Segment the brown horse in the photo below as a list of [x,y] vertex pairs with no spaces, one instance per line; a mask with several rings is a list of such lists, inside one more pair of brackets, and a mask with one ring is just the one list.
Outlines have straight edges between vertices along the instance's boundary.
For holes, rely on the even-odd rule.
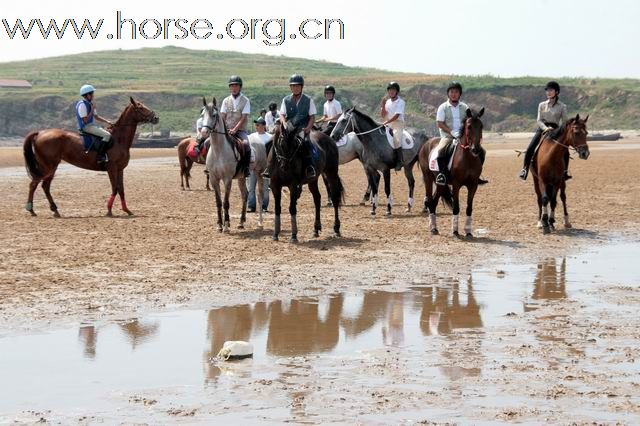
[[468,109],[462,125],[459,145],[454,154],[451,168],[449,181],[451,188],[447,185],[443,186],[436,186],[435,193],[433,189],[437,172],[432,172],[429,167],[429,162],[432,150],[436,148],[440,138],[433,138],[423,145],[419,153],[419,163],[422,171],[426,194],[425,205],[425,210],[429,212],[430,229],[432,234],[437,236],[438,232],[436,221],[436,207],[441,196],[445,203],[453,209],[452,225],[452,234],[459,237],[458,226],[460,208],[459,203],[459,191],[464,185],[467,189],[467,196],[466,219],[464,230],[467,238],[472,238],[472,222],[473,200],[479,183],[479,179],[482,172],[483,162],[481,158],[485,153],[481,145],[483,125],[480,119],[484,112],[484,107],[478,112]]
[[[531,167],[534,178],[534,186],[537,197],[538,207],[538,227],[542,228],[544,233],[548,235],[554,227],[555,219],[555,210],[557,203],[557,195],[559,190],[564,212],[564,223],[566,228],[571,228],[566,203],[566,183],[564,177],[566,166],[564,157],[567,150],[573,149],[577,152],[580,159],[587,160],[590,154],[587,142],[587,129],[586,125],[589,115],[582,121],[578,113],[575,118],[571,118],[559,128],[544,134],[537,152],[534,156]],[[551,212],[549,215],[548,208],[549,203],[551,207]]]
[[139,123],[158,123],[158,116],[146,106],[130,97],[130,102],[113,125],[108,129],[112,135],[113,145],[108,151],[109,161],[104,168],[97,163],[95,150],[86,154],[80,134],[60,129],[48,129],[29,133],[26,137],[23,146],[25,162],[31,180],[26,208],[32,216],[36,216],[33,207],[33,199],[35,191],[40,181],[55,218],[61,216],[50,192],[50,187],[59,163],[63,160],[75,166],[85,169],[99,171],[107,169],[112,188],[112,193],[107,205],[108,209],[107,216],[112,216],[112,206],[117,193],[120,197],[123,211],[130,215],[134,214],[128,208],[125,200],[123,174],[123,170],[128,164],[130,157],[129,151]]
[[[201,159],[197,157],[194,159],[188,156],[187,153],[191,144],[196,142],[196,139],[192,137],[187,137],[179,142],[177,146],[179,164],[180,168],[181,187],[184,191],[186,182],[186,189],[190,189],[189,180],[191,178],[190,171],[194,163],[202,164],[206,164],[206,159]],[[206,176],[206,190],[210,191],[208,172],[205,168],[204,172]]]

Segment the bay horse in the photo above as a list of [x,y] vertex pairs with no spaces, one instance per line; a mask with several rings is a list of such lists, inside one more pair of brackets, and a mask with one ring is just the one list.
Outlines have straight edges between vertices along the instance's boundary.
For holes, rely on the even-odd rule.
[[314,237],[318,237],[322,228],[320,215],[321,201],[321,196],[317,181],[320,175],[324,176],[327,180],[334,210],[334,225],[333,229],[336,236],[340,236],[339,208],[344,201],[344,188],[338,173],[339,163],[338,150],[335,141],[325,134],[319,131],[312,131],[309,136],[317,157],[315,168],[318,176],[310,180],[306,178],[303,157],[299,151],[302,145],[298,135],[300,130],[287,121],[278,123],[274,133],[273,146],[268,157],[268,168],[271,179],[270,186],[275,202],[275,219],[273,240],[278,241],[281,228],[281,199],[283,187],[288,187],[290,195],[289,212],[291,216],[291,242],[298,242],[297,211],[297,202],[300,196],[303,185],[307,185],[313,197],[315,209]]
[[426,194],[425,207],[429,214],[429,222],[431,235],[439,235],[436,220],[436,209],[440,197],[453,210],[452,225],[452,232],[453,236],[459,236],[458,226],[460,209],[459,200],[459,192],[462,186],[467,187],[467,195],[466,218],[464,229],[466,238],[472,238],[472,223],[473,201],[478,185],[483,166],[481,156],[485,154],[481,145],[483,126],[481,118],[484,113],[484,107],[478,112],[471,109],[467,109],[467,114],[463,121],[458,146],[453,155],[450,173],[449,185],[441,186],[435,185],[435,177],[438,172],[431,171],[429,165],[431,153],[438,145],[440,138],[433,138],[423,145],[419,154],[419,164],[422,171]]
[[[179,166],[180,167],[181,189],[185,190],[185,181],[186,183],[186,189],[190,189],[189,180],[191,178],[190,171],[194,163],[202,164],[206,164],[206,160],[201,160],[197,155],[195,159],[188,155],[189,148],[194,143],[198,143],[194,137],[188,137],[181,140],[177,146]],[[206,190],[209,191],[210,189],[208,174],[207,170],[205,168],[206,182]]]
[[[534,179],[534,188],[537,196],[538,208],[538,227],[542,227],[544,235],[550,233],[555,223],[555,210],[557,203],[557,195],[559,190],[564,212],[564,224],[566,228],[571,228],[566,202],[566,183],[564,177],[566,166],[564,159],[565,154],[569,149],[573,149],[577,152],[580,159],[587,160],[590,154],[587,142],[587,125],[588,115],[583,121],[577,113],[576,117],[570,119],[559,128],[543,134],[539,147],[532,161],[531,168]],[[550,215],[548,209],[549,203],[551,208]]]
[[[237,229],[245,229],[248,193],[244,171],[237,166],[241,160],[241,154],[236,146],[237,138],[232,137],[228,132],[225,124],[221,116],[215,98],[209,105],[203,97],[204,112],[203,125],[209,132],[210,145],[206,159],[206,166],[211,186],[215,193],[217,212],[217,231],[226,233],[230,231],[229,203],[233,179],[237,180],[241,194],[242,204],[240,223]],[[265,145],[258,141],[254,141],[250,139],[250,143],[255,153],[255,161],[251,163],[252,170],[256,173],[258,190],[256,194],[258,206],[262,206],[263,188],[263,179],[262,175],[267,165]],[[263,210],[257,208],[258,218],[258,229],[263,229]],[[223,203],[220,185],[222,181],[225,191]]]
[[59,164],[63,160],[77,167],[89,170],[102,171],[106,168],[112,188],[112,192],[107,204],[107,216],[112,216],[112,208],[116,195],[120,196],[122,210],[129,215],[134,215],[128,208],[125,199],[123,172],[129,162],[132,143],[139,123],[158,123],[159,119],[155,112],[146,107],[143,103],[137,101],[130,97],[130,101],[114,124],[107,129],[112,135],[113,146],[108,150],[109,161],[104,167],[98,164],[95,151],[85,152],[81,136],[76,132],[72,132],[60,129],[48,129],[29,133],[25,138],[23,145],[23,153],[28,174],[31,179],[26,209],[32,216],[36,216],[33,206],[34,193],[40,181],[52,211],[55,217],[60,217],[58,208],[52,197],[50,190],[52,181]]
[[[391,170],[395,165],[394,151],[388,141],[384,127],[354,107],[345,111],[338,120],[331,134],[335,141],[352,131],[360,141],[363,148],[362,153],[359,158],[365,168],[371,192],[372,207],[371,215],[376,215],[378,189],[381,171],[384,179],[387,202],[387,208],[386,215],[391,215],[392,211],[393,199],[391,192]],[[415,179],[413,175],[413,167],[417,161],[417,154],[427,138],[423,135],[415,135],[413,148],[403,150],[403,164],[404,172],[409,188],[409,197],[406,211],[410,212],[414,203],[413,197],[415,186]]]

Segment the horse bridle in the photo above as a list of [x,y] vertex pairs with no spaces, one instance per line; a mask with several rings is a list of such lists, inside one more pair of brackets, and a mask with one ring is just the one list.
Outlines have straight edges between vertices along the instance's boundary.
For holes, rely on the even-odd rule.
[[[572,149],[579,154],[589,148],[586,143],[578,146],[577,147],[574,143],[570,144],[566,144],[561,142],[549,136],[543,139],[548,140],[560,146],[565,149],[570,150]],[[575,127],[575,123],[573,123],[572,128],[568,129],[573,132],[573,127]],[[585,129],[578,129],[582,132],[588,133]],[[573,133],[571,137],[568,136],[567,139],[570,138],[573,143]]]
[[[347,123],[341,133],[340,137],[344,137],[348,132],[347,130],[349,125],[351,125],[351,129],[355,134],[357,136],[365,135],[381,129],[384,127],[384,124],[367,131],[361,132],[357,132],[355,124],[355,120],[353,116],[353,111],[349,111],[351,112],[345,113],[345,117],[348,113]],[[379,133],[384,134],[381,130]]]
[[[470,150],[471,154],[477,157],[479,154],[474,152],[472,148],[476,145],[470,141],[470,133],[471,124],[475,117],[467,117],[464,122],[464,138],[462,144],[459,145],[464,149]],[[477,144],[480,145],[481,137],[480,137]]]
[[280,129],[278,140],[274,141],[273,147],[273,151],[276,157],[276,159],[283,168],[293,160],[298,152],[302,144],[302,142],[299,137],[295,138],[297,143],[295,149],[291,155],[287,156],[282,153],[280,149],[279,149],[283,142],[282,141],[284,137],[282,129]]
[[140,123],[148,123],[152,121],[156,117],[156,113],[152,110],[149,110],[149,115],[141,115],[141,109],[136,105],[130,104],[133,108],[136,116],[133,122],[127,123],[118,124],[117,120],[112,126],[113,128],[116,124],[120,127],[134,126]]
[[236,161],[241,161],[241,156],[239,151],[236,156],[236,148],[230,139],[230,137],[234,137],[236,140],[241,141],[241,139],[234,135],[230,135],[227,130],[226,125],[223,132],[217,130],[216,128],[218,121],[219,112],[215,106],[211,108],[216,110],[215,118],[217,119],[213,119],[214,115],[213,113],[208,111],[208,115],[210,119],[214,122],[213,126],[209,126],[208,124],[203,124],[202,127],[208,129],[210,133],[220,134],[225,136],[225,138],[230,145],[233,150]]

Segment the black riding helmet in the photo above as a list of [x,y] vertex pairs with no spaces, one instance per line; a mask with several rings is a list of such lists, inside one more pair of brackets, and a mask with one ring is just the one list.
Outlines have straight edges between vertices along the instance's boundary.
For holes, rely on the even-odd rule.
[[298,74],[293,74],[289,79],[289,85],[300,85],[304,86],[304,79],[302,75]]
[[324,93],[325,93],[329,92],[334,94],[335,96],[336,91],[334,86],[330,85],[327,85],[324,89]]
[[457,89],[460,93],[460,95],[462,95],[463,89],[462,90],[462,86],[459,82],[455,81],[453,81],[448,85],[447,90],[447,95],[451,89]]
[[392,89],[392,88],[396,90],[399,94],[400,90],[400,86],[397,82],[393,81],[391,81],[387,86],[386,90]]
[[545,89],[545,90],[550,89],[552,89],[556,91],[556,93],[560,93],[560,84],[555,81],[550,81],[546,84]]
[[243,81],[242,80],[239,76],[235,75],[233,75],[229,78],[228,83],[228,85],[239,84],[237,85],[241,86],[243,85]]
[[269,111],[273,111],[277,109],[278,105],[276,103],[272,102],[273,103],[270,103],[268,107],[269,109]]

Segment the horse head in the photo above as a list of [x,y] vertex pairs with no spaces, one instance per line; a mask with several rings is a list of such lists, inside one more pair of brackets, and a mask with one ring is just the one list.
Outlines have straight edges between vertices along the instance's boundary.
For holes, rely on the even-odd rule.
[[142,123],[147,123],[156,124],[159,122],[159,118],[157,114],[146,106],[141,102],[137,101],[132,97],[130,97],[130,104],[128,104],[114,125],[112,126],[114,129],[119,126],[125,126],[136,125]]
[[276,160],[282,170],[286,170],[288,164],[294,159],[301,144],[297,135],[298,135],[299,129],[295,128],[290,121],[280,121],[275,130],[273,138],[273,148]]
[[[348,133],[348,126],[350,125],[351,121],[352,114],[355,109],[355,107],[350,108],[343,112],[337,121],[335,126],[330,135],[331,138],[337,141],[343,137],[344,135]],[[350,130],[353,131],[353,128]]]
[[587,115],[585,119],[580,118],[579,113],[575,117],[570,119],[566,124],[565,135],[566,135],[567,145],[572,146],[576,151],[580,159],[587,160],[590,154],[587,142],[587,137],[588,133],[586,124],[590,115]]
[[207,103],[205,97],[202,98],[203,104],[203,120],[202,127],[207,134],[216,133],[220,133],[224,134],[224,126],[221,122],[221,118],[217,106],[216,98],[214,96],[211,103]]
[[470,152],[475,156],[479,155],[482,149],[481,146],[481,142],[483,135],[483,124],[480,118],[481,118],[485,111],[484,107],[477,112],[471,108],[467,109],[466,117],[463,122],[460,138],[463,141],[462,146],[466,148],[470,148]]

